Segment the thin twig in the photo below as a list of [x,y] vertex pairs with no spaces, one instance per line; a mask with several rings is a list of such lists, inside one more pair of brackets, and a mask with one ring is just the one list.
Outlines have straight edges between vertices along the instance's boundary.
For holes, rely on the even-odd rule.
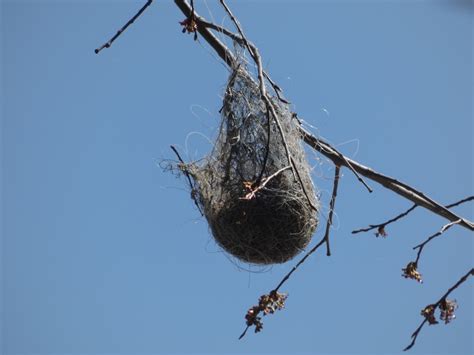
[[327,256],[331,255],[330,247],[329,236],[330,227],[332,226],[333,214],[335,205],[335,201],[337,196],[338,185],[340,177],[340,166],[335,165],[335,171],[333,187],[332,196],[330,202],[329,209],[330,207],[324,238],[327,248]]
[[470,196],[468,197],[458,201],[445,206],[447,208],[451,208],[472,200],[474,200],[474,196]]
[[283,284],[287,281],[294,272],[298,269],[300,265],[304,263],[308,257],[312,255],[324,242],[325,244],[325,238],[323,237],[311,250],[307,252],[304,256],[285,276],[280,282],[274,290],[275,292],[279,290]]
[[[469,276],[474,276],[474,268],[471,268],[465,275],[461,277],[459,281],[452,286],[434,305],[433,303],[433,309],[435,309],[444,301],[445,301],[449,294],[457,288],[468,279]],[[421,330],[428,320],[426,317],[425,318],[417,328],[412,334],[411,336],[412,340],[410,344],[405,348],[402,350],[406,351],[412,348],[414,345],[419,334]]]
[[181,164],[177,167],[179,167],[186,177],[190,186],[191,192],[191,197],[202,216],[204,216],[204,214],[199,205],[194,194],[195,194],[196,190],[194,186],[193,180],[192,180],[189,172],[187,168],[187,165],[181,157],[178,151],[175,146],[171,145],[170,147],[176,155]]
[[291,162],[295,172],[296,172],[297,177],[303,192],[307,200],[310,207],[316,212],[318,212],[318,209],[314,204],[309,196],[309,195],[304,184],[303,185],[302,179],[299,173],[299,171],[296,167],[293,157],[291,157]]
[[352,231],[352,234],[356,234],[362,232],[366,232],[375,229],[383,228],[388,225],[402,218],[407,215],[412,211],[419,205],[415,204],[413,206],[408,209],[404,212],[389,220],[383,223],[375,225],[369,225],[369,227],[356,230]]
[[240,340],[241,339],[245,336],[247,332],[250,327],[250,325],[247,325],[243,332],[241,334],[238,339]]
[[254,198],[257,192],[265,187],[270,181],[272,179],[278,175],[279,174],[286,170],[291,169],[291,166],[287,166],[285,167],[280,169],[273,174],[263,180],[263,182],[254,189],[253,189],[243,197],[240,199],[249,200],[253,198]]
[[413,250],[419,249],[418,250],[417,256],[415,262],[415,266],[417,266],[423,249],[427,243],[428,243],[435,238],[438,237],[451,227],[456,224],[458,224],[462,221],[460,220],[452,222],[451,222],[445,225],[436,233],[427,238],[425,241],[418,245],[412,248],[414,249]]
[[365,182],[349,161],[342,153],[338,152],[339,155],[341,159],[345,161],[346,164],[345,164],[348,169],[355,175],[359,182],[360,182],[365,186],[369,193],[372,193],[373,191],[371,187]]
[[145,4],[121,29],[120,28],[117,32],[109,41],[105,43],[100,47],[95,49],[94,53],[98,54],[101,50],[105,48],[109,48],[116,39],[134,22],[151,4],[154,0],[148,0]]
[[[280,282],[270,293],[276,293],[281,287],[291,276],[299,267],[301,265],[305,262],[307,258],[313,254],[318,248],[326,242],[326,240],[324,236],[311,250],[307,252],[301,260],[286,274]],[[242,339],[245,335],[250,326],[248,324],[242,333],[239,337],[239,339]]]
[[[247,43],[245,43],[243,38],[237,34],[233,32],[222,26],[207,21],[203,18],[199,16],[195,17],[198,26],[203,26],[203,27],[212,29],[223,34],[227,36],[234,41],[242,45],[247,45],[254,51],[258,50],[256,46],[250,41],[246,38]],[[271,78],[267,72],[263,69],[263,75],[268,81],[273,88],[275,93],[280,101],[286,104],[290,104],[290,102],[281,96],[282,90]]]
[[[352,231],[352,234],[356,234],[362,232],[366,232],[374,229],[383,228],[392,223],[397,221],[402,218],[406,216],[415,209],[419,205],[415,204],[414,205],[405,211],[398,215],[385,222],[379,224],[373,225],[369,225],[368,227],[357,230]],[[448,205],[443,206],[446,208],[451,208],[461,204],[467,202],[474,200],[474,196],[470,196],[461,200]]]

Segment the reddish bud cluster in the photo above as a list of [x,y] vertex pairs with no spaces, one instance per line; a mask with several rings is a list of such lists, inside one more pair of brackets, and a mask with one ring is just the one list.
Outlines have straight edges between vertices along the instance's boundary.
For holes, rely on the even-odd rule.
[[[451,322],[456,317],[454,313],[458,306],[455,300],[449,300],[445,299],[440,302],[439,306],[440,312],[440,319],[447,324]],[[436,308],[434,304],[432,304],[427,306],[421,311],[421,315],[425,317],[430,325],[437,324],[439,323],[435,316],[435,312]]]
[[187,30],[188,33],[194,33],[196,32],[198,27],[197,24],[197,23],[193,17],[189,17],[191,18],[187,18],[184,20],[179,22],[183,27],[182,33],[183,32],[184,34]]
[[385,226],[381,225],[383,226],[379,226],[376,233],[375,234],[376,237],[380,237],[379,236],[383,237],[387,237],[388,234],[387,234],[385,230]]
[[247,313],[245,317],[247,326],[255,326],[255,333],[260,332],[263,328],[263,324],[259,315],[260,312],[263,312],[263,315],[272,314],[276,311],[284,308],[284,305],[287,298],[287,294],[280,293],[276,291],[271,291],[268,295],[266,294],[261,296],[259,300],[259,304],[250,308]]
[[454,313],[458,306],[455,300],[450,300],[444,299],[440,304],[439,308],[441,312],[440,317],[445,323],[446,324],[450,323],[456,317]]
[[421,315],[425,317],[426,318],[430,325],[437,324],[438,322],[436,319],[434,312],[435,312],[435,305],[432,304],[427,306],[421,311]]
[[424,282],[422,280],[422,276],[417,270],[417,263],[415,262],[409,262],[406,267],[402,269],[403,273],[402,275],[403,277],[413,279],[420,283]]

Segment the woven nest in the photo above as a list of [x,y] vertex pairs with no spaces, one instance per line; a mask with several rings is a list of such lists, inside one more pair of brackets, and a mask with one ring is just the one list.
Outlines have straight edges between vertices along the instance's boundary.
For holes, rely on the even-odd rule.
[[[257,84],[243,67],[238,67],[230,76],[223,102],[221,127],[212,152],[199,164],[193,163],[186,166],[185,171],[194,179],[193,196],[207,220],[215,240],[222,248],[242,261],[257,264],[282,263],[291,259],[304,249],[309,243],[318,223],[317,211],[318,205],[298,129],[298,123],[287,106],[275,99],[271,99],[281,130],[276,121],[267,111]],[[289,160],[289,155],[293,158],[293,168]]]

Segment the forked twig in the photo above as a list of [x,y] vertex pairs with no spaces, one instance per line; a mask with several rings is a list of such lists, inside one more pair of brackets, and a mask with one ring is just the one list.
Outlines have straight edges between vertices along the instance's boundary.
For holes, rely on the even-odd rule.
[[354,168],[347,158],[341,153],[339,151],[338,153],[340,157],[346,164],[345,164],[348,169],[355,175],[359,182],[363,184],[365,186],[369,193],[372,193],[373,191],[372,189],[359,174]]
[[109,48],[116,39],[139,17],[140,17],[143,12],[150,6],[153,1],[154,0],[148,0],[145,4],[122,28],[118,30],[116,34],[108,41],[105,43],[100,47],[95,49],[94,52],[97,54],[102,50],[105,48]]
[[420,283],[423,283],[422,276],[418,270],[418,266],[419,262],[423,249],[430,241],[439,236],[454,225],[459,223],[462,221],[458,220],[458,221],[451,222],[445,225],[437,232],[429,237],[423,242],[413,248],[413,250],[418,249],[417,255],[415,261],[411,261],[407,264],[405,268],[402,269],[403,273],[402,274],[403,277],[409,279],[413,279]]
[[353,229],[352,234],[358,234],[356,233],[366,232],[377,228],[379,230],[392,223],[406,216],[418,206],[419,205],[415,204],[413,206],[408,209],[404,212],[389,220],[383,223],[382,223],[375,225],[369,225],[369,227],[358,229],[360,230],[354,230]]
[[[420,206],[415,203],[414,205],[405,211],[398,215],[382,223],[373,225],[369,225],[368,227],[357,230],[352,231],[352,234],[356,234],[362,232],[366,232],[375,229],[384,228],[388,225],[397,221],[402,218],[406,216],[411,212],[417,207]],[[446,208],[451,208],[472,200],[474,200],[474,196],[470,196],[468,197],[453,203],[443,206]]]
[[[433,311],[433,313],[435,309],[440,306],[442,302],[445,302],[450,293],[460,286],[463,283],[467,280],[469,276],[474,276],[474,268],[471,268],[465,275],[461,277],[459,281],[454,284],[435,304],[432,304],[428,307],[432,307]],[[423,327],[429,320],[429,318],[425,316],[425,318],[418,327],[412,334],[411,336],[412,340],[410,344],[405,348],[402,350],[406,351],[412,348],[415,344],[417,338],[420,332]]]
[[458,224],[462,221],[460,220],[457,221],[451,222],[445,225],[437,232],[429,237],[423,242],[413,248],[413,250],[414,250],[418,249],[417,256],[415,262],[415,266],[417,266],[423,249],[427,243],[428,243],[435,238],[438,237],[454,225]]

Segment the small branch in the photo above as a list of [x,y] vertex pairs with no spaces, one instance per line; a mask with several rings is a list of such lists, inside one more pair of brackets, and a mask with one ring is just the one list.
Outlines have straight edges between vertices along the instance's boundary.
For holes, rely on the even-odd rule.
[[330,202],[330,209],[325,232],[324,239],[326,243],[327,249],[327,256],[331,256],[329,237],[329,232],[330,228],[332,225],[333,215],[337,193],[338,185],[340,177],[340,166],[335,165],[335,173],[333,187],[332,196]]
[[148,0],[145,4],[121,29],[120,28],[117,32],[108,42],[104,43],[101,47],[97,48],[96,48],[94,52],[99,55],[99,52],[105,48],[109,48],[112,44],[129,26],[150,6],[153,1],[154,0]]
[[268,183],[268,182],[279,174],[286,170],[291,169],[291,166],[287,166],[281,169],[280,169],[276,172],[268,177],[264,179],[262,183],[254,189],[253,189],[243,197],[239,199],[249,200],[255,197],[256,193],[260,190],[264,188]]
[[350,162],[348,160],[342,153],[338,152],[339,155],[342,160],[346,163],[346,167],[349,168],[356,177],[358,180],[360,182],[365,186],[369,193],[372,193],[373,191],[370,186],[366,183],[354,168]]
[[331,160],[337,165],[346,166],[348,162],[358,173],[380,184],[386,188],[419,205],[442,217],[447,219],[452,222],[461,219],[460,225],[472,231],[474,230],[474,223],[466,219],[459,216],[441,205],[423,193],[408,185],[395,179],[377,172],[349,158],[341,159],[339,152],[328,143],[314,136],[301,127],[299,128],[305,143]]
[[318,212],[318,208],[314,205],[310,198],[308,193],[302,181],[302,179],[299,173],[299,171],[300,170],[296,169],[296,166],[292,156],[291,158],[291,162],[294,169],[294,172],[296,172],[297,177],[303,192],[311,208],[316,212]]
[[307,258],[313,254],[321,245],[325,243],[325,237],[323,237],[311,250],[307,252],[304,256],[285,276],[275,288],[274,291],[278,291],[281,287],[301,265],[305,262]]
[[383,230],[384,227],[406,216],[418,206],[419,205],[415,204],[413,206],[408,209],[404,212],[389,220],[383,223],[375,225],[369,225],[369,227],[356,230],[352,231],[352,234],[356,234],[362,232],[366,232],[377,228],[379,230]]
[[[419,205],[415,204],[414,205],[402,213],[383,223],[378,224],[374,225],[369,225],[369,227],[364,228],[357,230],[352,231],[352,234],[356,234],[362,232],[366,232],[375,229],[385,228],[388,225],[406,216],[415,209]],[[451,208],[461,204],[469,201],[474,200],[474,196],[470,196],[466,198],[451,204],[443,206],[446,208]]]
[[178,166],[182,172],[183,172],[187,179],[190,186],[191,192],[191,197],[202,216],[204,216],[204,214],[199,205],[196,199],[195,193],[196,191],[193,181],[191,178],[190,174],[186,167],[188,165],[184,162],[176,148],[172,144],[170,147],[176,155],[180,163]]
[[[207,21],[203,18],[199,16],[196,16],[196,21],[198,25],[203,27],[212,29],[223,34],[227,36],[234,41],[242,45],[247,45],[254,51],[258,50],[256,46],[251,42],[247,38],[245,43],[243,38],[239,35],[231,31],[224,27]],[[280,101],[286,104],[290,104],[291,103],[281,96],[282,90],[271,78],[267,72],[263,69],[263,75],[268,81],[274,90],[275,93]]]
[[[444,302],[445,302],[450,293],[457,288],[469,278],[469,276],[474,276],[474,268],[471,268],[465,275],[461,277],[459,281],[452,286],[436,303],[427,307],[432,307],[433,311],[438,307]],[[410,344],[403,350],[406,351],[412,348],[415,344],[417,338],[423,326],[427,323],[429,318],[425,316],[425,318],[417,328],[411,335],[412,340]]]
[[412,248],[414,249],[413,250],[419,249],[418,250],[417,256],[415,262],[415,266],[417,266],[423,249],[427,243],[428,243],[435,238],[438,237],[451,227],[456,224],[458,224],[462,221],[460,220],[457,221],[451,222],[445,225],[436,233],[429,237],[422,243]]
[[474,200],[474,196],[470,196],[461,200],[445,206],[447,208],[451,208],[472,200]]
[[[304,257],[288,272],[280,282],[269,294],[269,296],[273,295],[282,296],[278,291],[280,288],[290,277],[299,267],[299,266],[305,262],[308,257],[312,254],[322,245],[326,242],[325,238],[323,237],[310,251],[306,253]],[[260,318],[258,316],[261,311],[262,311],[261,307],[252,307],[247,314],[247,318],[250,313],[252,317],[252,322],[247,322],[247,326],[239,337],[240,340],[245,336],[250,326],[258,324],[261,328]],[[256,332],[260,331],[260,328],[256,328]],[[266,296],[267,295],[262,295],[261,299]]]
[[238,339],[240,340],[245,336],[247,332],[250,327],[250,325],[247,325],[243,332],[241,334]]

